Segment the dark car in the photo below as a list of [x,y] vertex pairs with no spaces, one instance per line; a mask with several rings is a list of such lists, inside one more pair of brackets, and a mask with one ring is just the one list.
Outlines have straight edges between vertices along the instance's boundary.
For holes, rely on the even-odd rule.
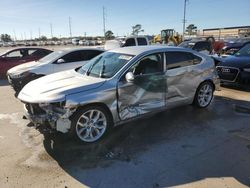
[[0,55],[0,78],[5,78],[8,70],[13,67],[27,62],[34,61],[38,60],[47,55],[51,53],[52,51],[47,49],[39,48],[17,48],[6,52],[5,53]]
[[180,44],[179,47],[188,48],[192,49],[199,52],[209,55],[210,53],[211,55],[213,50],[212,43],[210,41],[202,40],[192,40],[188,41],[185,41]]
[[247,38],[242,38],[226,39],[224,41],[224,46],[221,51],[221,55],[225,54],[226,55],[233,55],[240,49],[245,45],[248,43],[250,43],[250,39],[249,37]]
[[219,64],[218,62],[217,70],[220,78],[222,82],[232,83],[243,84],[250,84],[250,43],[248,43],[237,52],[233,55],[225,58],[221,58]]

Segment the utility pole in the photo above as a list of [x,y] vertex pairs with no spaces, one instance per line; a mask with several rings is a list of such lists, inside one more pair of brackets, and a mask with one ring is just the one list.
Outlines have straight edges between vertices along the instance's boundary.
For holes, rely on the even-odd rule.
[[104,36],[104,40],[106,40],[106,35],[105,37],[106,31],[106,17],[105,8],[103,5],[103,28]]
[[184,13],[183,26],[183,39],[184,41],[185,30],[186,16],[186,5],[188,1],[189,0],[184,0]]
[[50,23],[50,26],[51,38],[53,38],[53,32],[52,23]]
[[14,37],[15,42],[17,39],[15,29],[13,29]]
[[71,25],[71,17],[69,17],[69,30],[70,38],[72,38],[72,34]]
[[39,40],[41,36],[40,27],[38,29],[38,34]]
[[31,41],[33,38],[32,34],[32,30],[30,30],[30,37]]
[[27,38],[26,37],[26,32],[24,32],[24,36],[25,42]]

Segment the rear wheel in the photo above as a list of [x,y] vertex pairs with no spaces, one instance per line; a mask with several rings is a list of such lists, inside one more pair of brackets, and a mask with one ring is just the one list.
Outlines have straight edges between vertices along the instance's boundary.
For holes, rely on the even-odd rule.
[[99,106],[90,106],[77,111],[72,120],[70,133],[80,140],[84,142],[90,143],[95,142],[99,140],[105,136],[108,132],[112,124],[111,118],[105,109]]
[[211,102],[213,98],[214,88],[211,82],[205,82],[201,84],[198,88],[196,92],[195,98],[194,99],[194,103],[197,107],[202,108],[206,108]]

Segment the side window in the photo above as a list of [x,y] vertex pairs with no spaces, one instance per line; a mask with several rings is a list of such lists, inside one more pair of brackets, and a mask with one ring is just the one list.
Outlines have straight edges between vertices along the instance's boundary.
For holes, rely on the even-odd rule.
[[74,51],[76,52],[72,52],[66,55],[65,55],[61,58],[59,59],[63,59],[65,62],[66,63],[74,62],[81,61],[82,61],[82,56],[81,51]]
[[155,73],[160,72],[162,72],[163,68],[162,54],[158,53],[160,54],[154,54],[147,56],[143,58],[133,66],[130,68],[130,72],[133,72],[135,76],[136,75],[142,75]]
[[95,50],[83,50],[82,52],[81,50],[82,57],[82,61],[87,61],[93,58],[102,53],[103,53],[103,51]]
[[139,46],[143,45],[147,45],[147,40],[144,38],[137,38],[138,44]]
[[206,50],[210,52],[211,51],[211,47],[209,43],[210,42],[203,41],[205,42],[198,42],[194,45],[193,49],[197,51],[202,51]]
[[22,58],[23,56],[24,54],[25,56],[24,50],[14,50],[16,51],[9,52],[9,53],[5,55],[5,57],[10,58]]
[[130,38],[128,39],[127,39],[124,45],[124,47],[129,46],[135,46],[136,45],[135,40],[134,38]]
[[36,54],[38,50],[34,49],[29,49],[28,51],[28,55],[31,56],[36,56]]
[[178,68],[184,67],[200,63],[202,59],[200,57],[196,56],[191,53],[185,52],[168,52],[166,53],[167,61],[167,68],[168,70]]
[[194,66],[195,65],[201,63],[202,59],[202,58],[190,53],[190,54],[192,58]]

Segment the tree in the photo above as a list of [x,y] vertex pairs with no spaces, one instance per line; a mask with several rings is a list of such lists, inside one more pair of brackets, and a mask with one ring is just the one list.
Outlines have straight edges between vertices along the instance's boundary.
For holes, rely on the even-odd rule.
[[60,40],[56,37],[52,37],[51,40],[53,41],[57,41]]
[[42,36],[41,35],[40,40],[45,41],[47,41],[47,37],[46,36]]
[[111,40],[109,39],[114,39],[115,37],[114,38],[114,34],[111,30],[107,30],[109,31],[106,31],[105,36],[106,39]]
[[9,42],[12,41],[11,36],[7,34],[1,34],[1,41],[5,42]]
[[189,35],[193,35],[197,34],[197,28],[194,24],[190,24],[186,29],[186,31],[188,34]]
[[132,35],[137,35],[141,32],[145,32],[144,31],[142,28],[141,24],[137,24],[134,26],[132,26]]

